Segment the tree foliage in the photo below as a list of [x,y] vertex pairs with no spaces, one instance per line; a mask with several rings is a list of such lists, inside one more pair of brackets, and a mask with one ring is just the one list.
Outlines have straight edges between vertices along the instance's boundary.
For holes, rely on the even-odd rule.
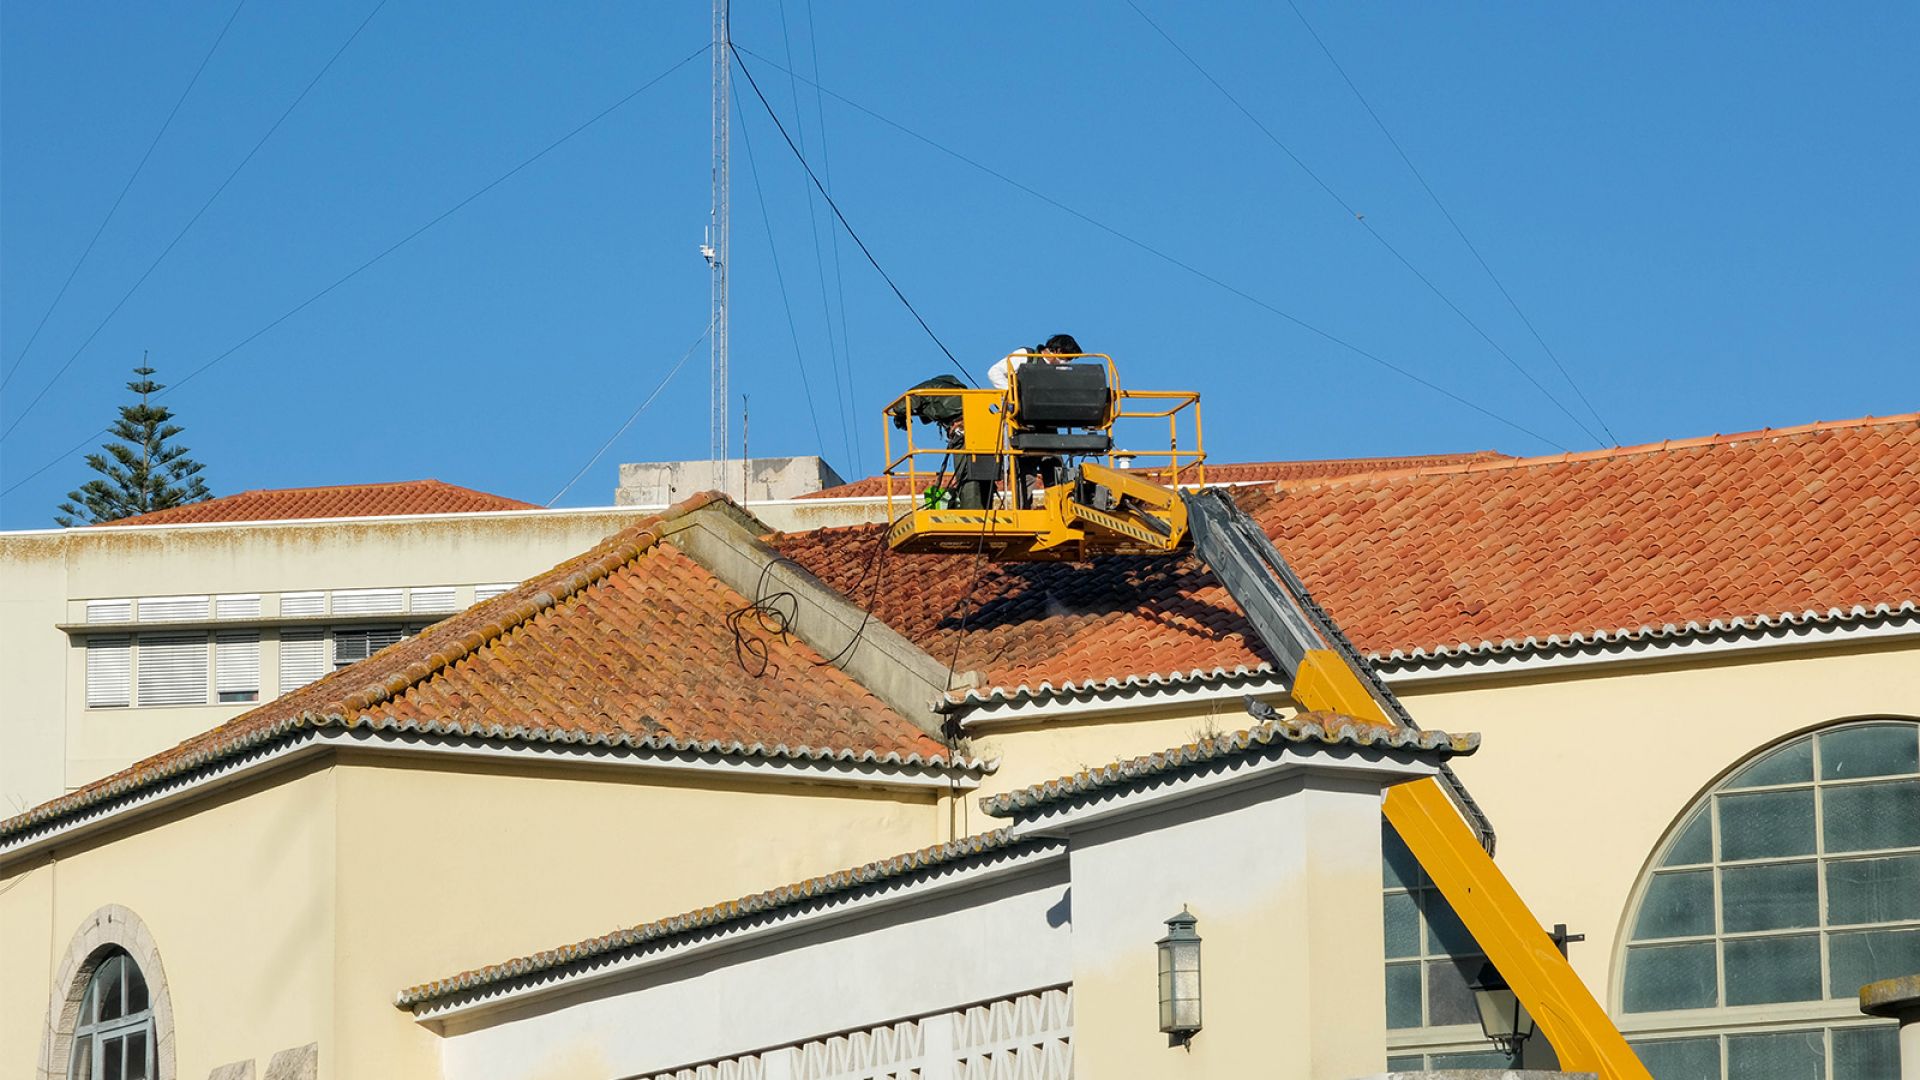
[[88,454],[85,464],[100,475],[70,493],[55,519],[62,528],[99,523],[204,500],[212,497],[200,475],[204,466],[188,457],[186,447],[170,442],[185,429],[173,422],[169,408],[152,405],[149,398],[164,387],[150,378],[156,371],[144,361],[126,387],[139,397],[135,403],[120,407],[120,416],[109,431],[117,441],[101,444],[105,454]]

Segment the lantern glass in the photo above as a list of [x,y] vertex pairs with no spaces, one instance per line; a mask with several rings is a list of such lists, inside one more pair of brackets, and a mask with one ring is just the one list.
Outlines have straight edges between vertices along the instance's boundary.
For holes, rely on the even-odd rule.
[[1487,1038],[1510,1053],[1514,1053],[1533,1034],[1534,1022],[1524,1006],[1496,969],[1490,963],[1483,966],[1472,986],[1483,1032]]
[[1185,911],[1167,921],[1168,935],[1157,943],[1160,1030],[1182,1041],[1201,1028],[1201,1001],[1200,938],[1194,928],[1197,920]]

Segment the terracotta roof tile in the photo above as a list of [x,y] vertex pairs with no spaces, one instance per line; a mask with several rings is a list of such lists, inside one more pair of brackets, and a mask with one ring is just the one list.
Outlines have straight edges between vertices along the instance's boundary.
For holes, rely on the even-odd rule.
[[103,526],[146,525],[342,518],[397,515],[480,512],[539,508],[534,504],[429,479],[388,483],[301,488],[254,490],[107,522]]
[[[1406,657],[1750,626],[1759,621],[1910,611],[1920,604],[1920,413],[1530,459],[1483,460],[1235,493],[1358,646],[1379,657]],[[1261,669],[1267,658],[1248,641],[1251,629],[1224,589],[1191,557],[1113,557],[1091,564],[976,564],[970,557],[893,556],[874,614],[934,655],[982,673],[1000,693],[1047,692],[1144,680],[1174,681]],[[833,586],[853,596],[880,528],[856,527],[777,536],[779,550]]]
[[764,674],[750,674],[738,659],[727,616],[746,601],[657,534],[663,523],[721,499],[707,494],[625,528],[592,550],[373,655],[94,784],[0,823],[0,838],[135,791],[303,728],[332,726],[414,731],[537,742],[567,742],[783,757],[917,764],[954,763],[949,751],[797,640],[760,634],[767,651]]
[[1481,740],[1477,733],[1455,734],[1434,730],[1416,730],[1329,712],[1315,712],[1271,719],[1225,735],[1207,737],[1157,753],[1118,762],[979,800],[983,811],[994,817],[1018,817],[1038,808],[1074,800],[1092,793],[1190,769],[1216,761],[1257,753],[1268,747],[1314,743],[1405,750],[1437,760],[1474,753]]
[[[1208,463],[1206,469],[1208,482],[1213,484],[1246,483],[1288,483],[1357,475],[1393,472],[1480,461],[1509,461],[1514,459],[1493,450],[1450,454],[1288,461]],[[887,493],[886,476],[872,476],[800,496],[807,498],[876,497]],[[1161,469],[1141,469],[1142,474],[1165,474]],[[897,493],[905,490],[903,477]]]

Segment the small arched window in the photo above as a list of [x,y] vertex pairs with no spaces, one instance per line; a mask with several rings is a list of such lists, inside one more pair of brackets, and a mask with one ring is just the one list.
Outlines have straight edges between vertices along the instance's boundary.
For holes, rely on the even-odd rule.
[[1808,1076],[1874,1076],[1892,1050],[1892,1031],[1860,1017],[1853,999],[1863,983],[1920,970],[1920,725],[1906,720],[1842,724],[1774,747],[1739,769],[1688,809],[1643,881],[1627,928],[1620,1005],[1628,1028],[1656,1077],[1741,1077],[1754,1061],[1775,1060],[1789,1043],[1807,1060]]
[[151,1080],[153,1065],[154,1021],[147,983],[138,966],[124,950],[116,948],[104,956],[89,979],[75,1024],[67,1080]]

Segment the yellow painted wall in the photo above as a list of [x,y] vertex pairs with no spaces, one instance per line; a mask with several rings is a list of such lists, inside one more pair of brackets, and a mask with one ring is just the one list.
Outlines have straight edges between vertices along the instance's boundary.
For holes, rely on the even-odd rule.
[[314,1042],[332,1043],[336,906],[332,875],[335,841],[335,775],[326,768],[311,768],[147,820],[136,832],[90,838],[0,871],[0,1076],[35,1076],[54,977],[84,919],[103,906],[116,903],[133,911],[145,924],[160,952],[174,1012],[178,1077],[198,1079],[222,1063],[253,1058],[263,1068],[274,1052]]
[[358,757],[340,769],[339,932],[336,962],[341,1037],[331,1054],[336,1077],[437,1075],[437,1038],[389,1003],[398,989],[934,843],[939,822],[931,795],[886,793],[841,786],[680,780],[609,769],[509,773],[496,766],[448,768]]

